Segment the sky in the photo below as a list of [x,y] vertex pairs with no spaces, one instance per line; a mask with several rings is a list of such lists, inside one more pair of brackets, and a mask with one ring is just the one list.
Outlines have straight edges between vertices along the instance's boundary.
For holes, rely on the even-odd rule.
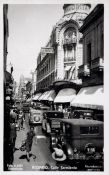
[[19,82],[20,77],[21,73],[25,77],[32,77],[31,72],[35,70],[37,66],[37,57],[40,51],[41,47],[45,47],[49,39],[53,27],[59,20],[64,14],[63,8],[63,4],[9,4],[8,12],[9,30],[8,46],[7,67],[8,72],[10,67],[10,62],[13,66],[13,75],[15,82]]
[[9,4],[8,14],[9,26],[8,50],[7,62],[7,66],[9,69],[10,61],[13,66],[13,76],[15,81],[19,82],[20,75],[23,74],[25,78],[26,77],[31,77],[30,71],[34,71],[37,65],[37,57],[40,51],[41,47],[45,47],[45,46],[48,41],[53,27],[63,15],[64,13],[63,8],[63,4],[57,4],[59,5],[53,4],[24,4]]

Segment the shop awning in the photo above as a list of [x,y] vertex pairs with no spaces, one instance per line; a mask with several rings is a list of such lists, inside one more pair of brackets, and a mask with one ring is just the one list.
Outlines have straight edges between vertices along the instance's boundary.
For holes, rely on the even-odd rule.
[[47,91],[46,95],[44,96],[43,100],[52,101],[53,101],[56,96],[55,90],[49,90],[51,91]]
[[38,93],[33,97],[32,101],[33,99],[33,101],[38,100],[38,99],[41,95],[43,93]]
[[51,90],[48,98],[48,101],[54,101],[54,100],[56,96],[55,90]]
[[43,93],[38,99],[39,101],[43,100],[48,91],[47,91]]
[[44,101],[48,99],[49,93],[49,91],[46,91],[44,95],[42,100],[44,100]]
[[80,90],[76,97],[72,102],[71,100],[71,106],[78,107],[88,108],[93,109],[100,109],[102,110],[104,105],[103,90],[103,85],[98,85],[100,86],[85,87]]
[[60,90],[55,99],[54,98],[54,103],[67,103],[72,101],[76,96],[76,90],[75,90],[71,88],[66,88],[61,90]]

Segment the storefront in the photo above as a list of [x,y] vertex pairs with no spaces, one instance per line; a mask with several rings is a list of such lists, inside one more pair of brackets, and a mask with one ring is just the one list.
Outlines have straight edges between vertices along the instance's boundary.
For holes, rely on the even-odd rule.
[[70,102],[75,99],[76,95],[76,90],[75,90],[71,88],[63,88],[65,89],[61,89],[58,93],[55,99],[54,100],[54,104],[58,107],[58,111],[59,109],[60,111],[68,109],[69,106],[70,108]]
[[43,93],[37,93],[32,99],[32,101],[37,101],[38,99],[42,94]]
[[43,101],[47,103],[46,104],[50,106],[52,111],[53,109],[54,111],[54,104],[53,106],[54,103],[53,102],[56,96],[56,94],[55,90],[49,90],[51,91],[47,91],[46,95],[44,96]]
[[44,100],[44,96],[45,98],[48,93],[48,91],[46,91],[43,93],[42,94],[38,99],[38,101],[43,101]]
[[104,102],[104,90],[103,85],[96,85],[98,86],[93,86],[81,88],[75,99],[70,103],[71,107],[78,108],[89,109],[93,109],[91,110],[95,111],[96,115],[98,114],[100,118],[100,114],[101,115],[101,119],[99,120],[104,120],[103,112]]

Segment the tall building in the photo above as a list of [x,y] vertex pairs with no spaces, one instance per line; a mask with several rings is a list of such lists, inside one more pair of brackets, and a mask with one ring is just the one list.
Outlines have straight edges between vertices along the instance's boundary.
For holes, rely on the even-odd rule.
[[83,63],[79,68],[79,76],[82,80],[82,87],[76,97],[71,103],[70,105],[73,107],[85,109],[90,109],[94,111],[93,116],[98,120],[104,120],[104,113],[103,115],[104,107],[104,89],[103,84],[104,84],[103,80],[104,66],[104,5],[102,4],[98,4],[93,10],[86,18],[83,25],[81,26],[80,31],[83,35]]
[[[32,93],[31,91],[32,91],[32,83],[31,82],[32,82],[32,79],[27,77],[24,77],[24,75],[22,75],[20,76],[19,87],[18,87],[18,96],[20,100],[25,100],[27,93],[28,90],[27,89],[28,89],[27,87],[27,83],[28,85],[31,86],[31,87],[29,87],[29,92],[28,93],[29,93],[29,95],[31,96],[31,93]],[[31,84],[31,85],[30,85]],[[31,90],[30,90],[31,89]]]
[[8,21],[8,16],[7,18],[8,12],[8,6],[6,3],[3,7],[3,21],[4,35],[4,53],[3,51],[4,57],[4,71],[6,71],[7,55],[8,51],[7,47],[8,43],[9,30]]
[[37,79],[36,74],[36,70],[32,71],[31,70],[32,80],[32,84],[31,95],[33,96],[36,90],[36,77]]
[[99,3],[87,17],[84,22],[80,29],[80,33],[81,31],[83,35],[83,63],[79,68],[79,77],[82,78],[83,86],[90,85],[92,85],[103,84],[103,80],[104,64],[104,5]]
[[82,49],[83,51],[82,44],[82,35],[79,31],[79,29],[83,23],[83,20],[86,18],[90,11],[91,5],[89,4],[65,4],[63,7],[64,13],[63,17],[57,22],[52,31],[49,41],[46,46],[47,47],[42,47],[37,59],[37,81],[36,86],[37,90],[43,89],[44,88],[48,88],[53,82],[66,80],[68,81],[77,82],[78,78],[78,68],[82,63]]
[[4,148],[3,153],[4,158],[3,161],[3,168],[6,172],[8,169],[8,165],[12,160],[13,154],[11,149],[10,148],[10,110],[12,106],[14,101],[13,100],[14,95],[13,92],[13,84],[14,80],[12,76],[13,67],[11,67],[11,71],[9,73],[7,70],[7,62],[8,46],[9,29],[8,22],[8,6],[9,5],[5,4],[3,6],[3,52],[4,66],[3,64],[4,72],[4,81],[3,79],[4,87],[4,113],[3,118],[4,116],[3,122],[4,120],[4,125],[3,130],[4,128],[3,136],[4,140],[3,141]]

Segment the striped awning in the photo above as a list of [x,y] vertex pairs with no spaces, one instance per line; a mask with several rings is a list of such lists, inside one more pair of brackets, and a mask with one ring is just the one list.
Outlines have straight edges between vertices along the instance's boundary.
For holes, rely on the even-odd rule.
[[53,101],[56,96],[55,90],[50,90],[49,92],[48,90],[43,99],[43,100],[52,101]]
[[43,93],[38,99],[39,101],[43,100],[48,91],[47,91]]
[[103,85],[96,85],[98,86],[87,87],[81,88],[75,99],[73,101],[72,100],[70,104],[72,105],[70,106],[79,107],[94,109],[98,109],[102,110],[104,105],[103,89]]
[[76,96],[76,90],[75,90],[71,88],[63,88],[65,89],[61,89],[54,100],[54,103],[67,103],[72,101]]
[[38,100],[38,99],[41,95],[43,93],[37,93],[33,98],[32,100],[34,101]]

